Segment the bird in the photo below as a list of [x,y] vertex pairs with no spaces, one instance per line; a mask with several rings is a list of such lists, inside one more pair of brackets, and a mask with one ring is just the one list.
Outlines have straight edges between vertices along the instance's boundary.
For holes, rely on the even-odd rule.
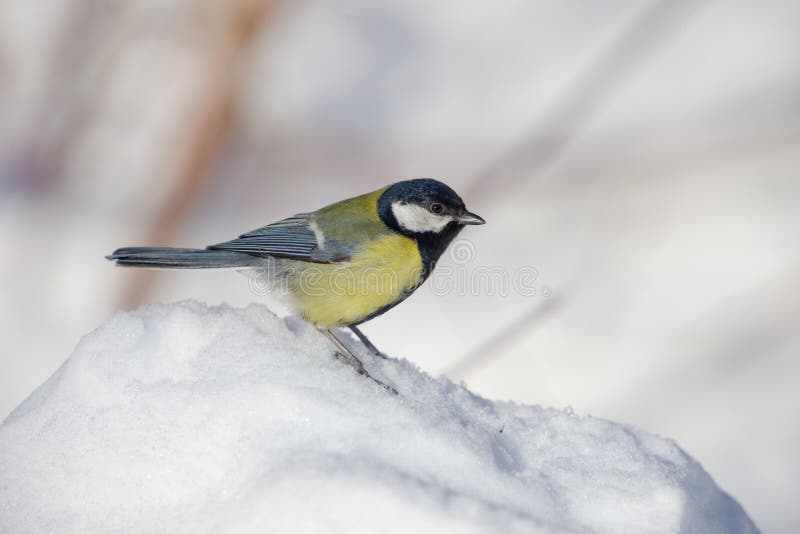
[[331,204],[312,212],[300,213],[245,233],[235,239],[208,246],[203,249],[159,247],[122,247],[105,257],[120,266],[169,269],[250,268],[266,274],[273,288],[279,288],[288,298],[289,306],[304,319],[313,325],[333,343],[336,357],[363,375],[396,394],[394,388],[371,376],[357,357],[334,333],[335,328],[349,328],[373,355],[384,356],[357,326],[384,313],[403,301],[424,283],[449,245],[467,225],[482,225],[486,220],[467,209],[463,200],[454,190],[442,182],[431,178],[414,178],[393,183],[380,189]]

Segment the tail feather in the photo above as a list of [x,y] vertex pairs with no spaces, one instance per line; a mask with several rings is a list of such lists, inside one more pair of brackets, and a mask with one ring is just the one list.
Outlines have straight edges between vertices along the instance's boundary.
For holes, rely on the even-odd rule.
[[251,266],[257,262],[258,258],[245,254],[234,252],[218,250],[157,247],[124,247],[116,250],[106,258],[116,262],[118,266],[133,267],[177,269],[230,268]]

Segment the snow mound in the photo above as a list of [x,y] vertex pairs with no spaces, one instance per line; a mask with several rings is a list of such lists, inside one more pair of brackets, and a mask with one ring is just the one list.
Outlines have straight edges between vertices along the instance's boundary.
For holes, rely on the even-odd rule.
[[433,379],[405,361],[377,359],[359,351],[371,374],[395,386],[401,394],[395,397],[334,359],[329,342],[304,322],[279,319],[261,305],[238,309],[185,302],[118,314],[82,340],[62,367],[11,414],[0,429],[0,531],[5,532],[504,532],[756,532],[755,527],[737,503],[718,488],[698,464],[672,442],[615,423],[553,409],[487,401],[443,378]]

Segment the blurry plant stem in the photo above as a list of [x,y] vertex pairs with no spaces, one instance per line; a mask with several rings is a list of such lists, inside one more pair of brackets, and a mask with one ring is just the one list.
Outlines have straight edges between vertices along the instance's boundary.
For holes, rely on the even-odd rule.
[[[208,39],[209,59],[207,78],[197,83],[198,94],[188,96],[197,102],[191,119],[182,133],[184,137],[175,143],[181,149],[175,174],[168,180],[175,185],[151,224],[144,242],[153,245],[171,245],[172,238],[199,198],[212,177],[210,170],[219,151],[231,129],[241,86],[243,64],[252,43],[275,13],[278,0],[230,0],[223,2],[209,0],[199,5],[198,22]],[[122,299],[122,307],[134,309],[144,301],[153,286],[158,270],[138,270],[133,272],[131,281]]]
[[529,132],[495,159],[476,175],[464,193],[468,198],[505,190],[515,182],[524,178],[530,180],[532,175],[540,175],[579,134],[581,129],[602,106],[636,71],[687,19],[703,7],[703,2],[676,2],[669,0],[656,0],[646,6],[623,27],[609,45],[597,55],[575,79],[545,116],[532,127]]
[[[77,0],[73,3],[74,9],[68,10],[66,20],[55,38],[53,69],[47,81],[45,92],[36,117],[32,121],[28,139],[15,158],[15,178],[24,184],[26,188],[36,194],[49,194],[54,190],[57,183],[65,177],[64,170],[75,148],[83,142],[85,133],[98,111],[96,104],[110,83],[109,66],[118,50],[119,43],[114,34],[114,30],[127,14],[128,5],[121,4],[115,9],[105,9],[92,0]],[[98,42],[105,43],[103,47],[97,47]]]
[[490,360],[495,359],[516,342],[525,333],[529,332],[533,324],[550,315],[560,307],[562,301],[554,295],[542,303],[532,307],[515,320],[507,324],[491,336],[445,368],[444,374],[455,380],[465,378],[480,368],[486,365]]
[[[540,176],[579,134],[581,129],[603,104],[688,18],[702,7],[702,2],[679,3],[668,0],[656,0],[645,7],[624,26],[608,46],[598,54],[576,78],[572,86],[567,89],[545,117],[531,128],[529,132],[477,174],[465,192],[465,197],[488,196],[493,192],[504,192],[515,183],[525,178],[530,180],[532,175]],[[514,343],[531,323],[555,309],[557,301],[553,300],[546,304],[525,312],[486,342],[479,345],[446,369],[445,373],[454,378],[462,377],[477,370],[499,356],[502,350]]]

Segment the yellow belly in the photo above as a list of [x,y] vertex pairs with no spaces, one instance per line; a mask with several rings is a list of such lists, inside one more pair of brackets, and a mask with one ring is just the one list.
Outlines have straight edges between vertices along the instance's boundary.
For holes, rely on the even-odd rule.
[[290,266],[289,289],[298,311],[307,320],[322,328],[327,328],[357,324],[403,299],[416,289],[423,282],[423,270],[422,259],[416,244],[413,240],[398,234],[388,234],[375,240],[352,257],[350,261],[337,264],[316,264],[292,262]]

